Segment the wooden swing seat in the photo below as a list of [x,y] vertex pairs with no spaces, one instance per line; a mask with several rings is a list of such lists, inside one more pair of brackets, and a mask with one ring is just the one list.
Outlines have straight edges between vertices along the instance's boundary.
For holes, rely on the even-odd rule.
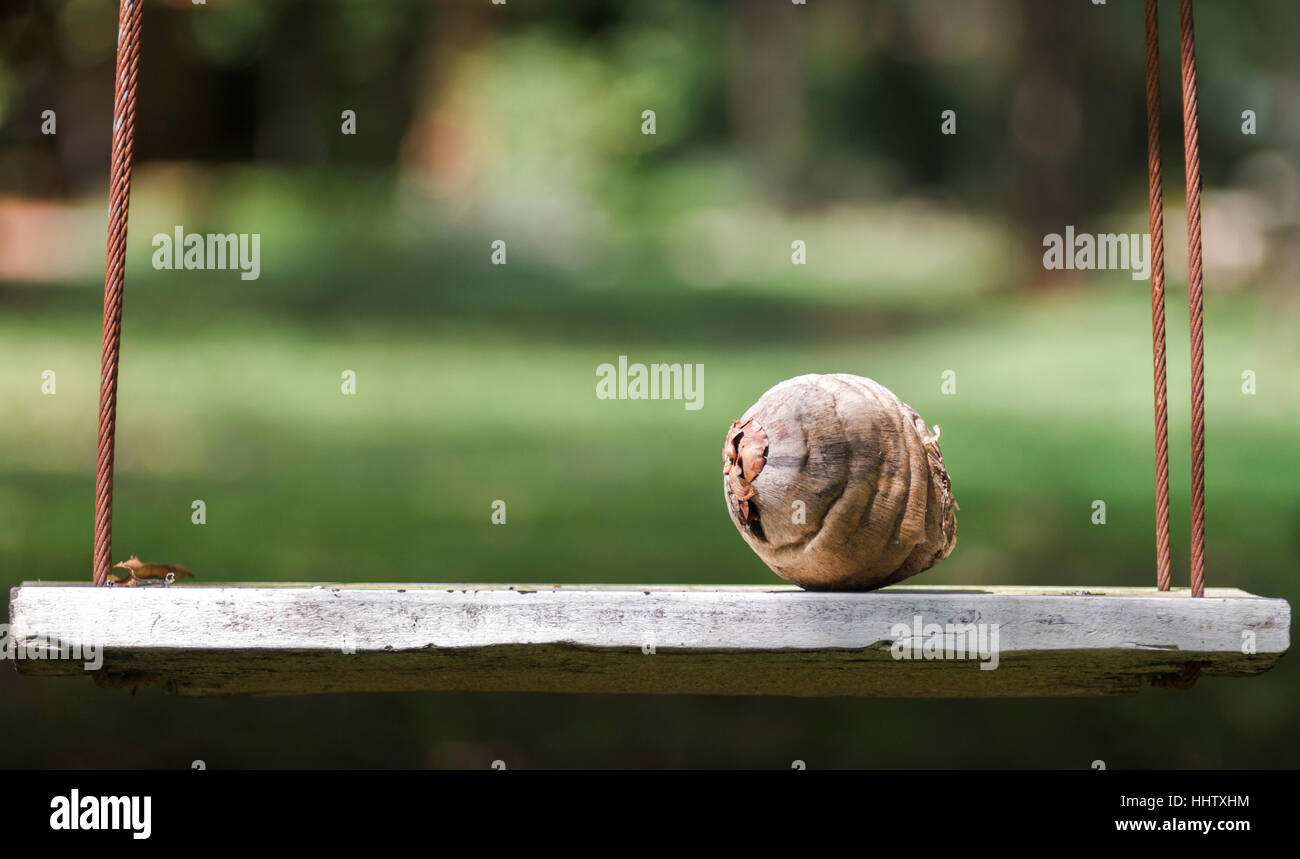
[[[1290,605],[1283,599],[1263,598],[1232,588],[1207,588],[1204,598],[1146,588],[896,586],[869,593],[808,592],[789,586],[486,585],[478,584],[189,584],[131,588],[36,582],[11,589],[10,636],[15,645],[89,640],[102,648],[102,666],[94,674],[101,685],[159,686],[181,695],[288,694],[436,690],[817,696],[950,697],[1098,696],[1137,693],[1147,678],[1179,674],[1190,661],[1200,663],[1202,676],[1251,676],[1268,670],[1289,647]],[[87,674],[80,659],[14,658],[18,671],[34,676]]]

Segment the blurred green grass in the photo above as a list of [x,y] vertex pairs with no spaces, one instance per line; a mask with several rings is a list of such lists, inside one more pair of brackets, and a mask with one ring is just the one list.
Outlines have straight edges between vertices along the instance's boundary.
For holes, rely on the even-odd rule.
[[[115,535],[117,552],[184,561],[206,579],[229,580],[766,582],[773,578],[731,530],[720,499],[719,455],[721,431],[772,383],[803,372],[852,372],[873,376],[896,391],[941,430],[960,510],[958,550],[925,580],[951,583],[1142,584],[1150,579],[1153,528],[1146,297],[1136,284],[1026,300],[992,297],[969,305],[961,318],[856,342],[649,345],[573,342],[504,325],[300,324],[283,319],[227,318],[193,329],[138,301],[128,311],[121,368]],[[93,468],[98,319],[83,316],[0,321],[6,419],[0,426],[7,509],[0,546],[10,578],[84,578]],[[1277,591],[1294,568],[1297,507],[1290,478],[1298,464],[1287,407],[1296,378],[1269,373],[1272,348],[1293,349],[1257,336],[1265,321],[1256,298],[1215,301],[1207,336],[1212,350],[1208,388],[1211,583]],[[622,354],[638,360],[703,364],[704,407],[690,412],[678,401],[599,401],[595,396],[595,367]],[[1175,511],[1186,508],[1187,412],[1178,370],[1187,363],[1172,344],[1171,435]],[[1266,395],[1243,396],[1238,367],[1258,368]],[[499,498],[507,503],[508,525],[492,526],[489,506]],[[41,371],[57,370],[58,395],[41,395]],[[1107,525],[1090,523],[1094,498],[1107,502]],[[341,394],[340,373],[356,371],[358,394]],[[956,372],[957,395],[940,394],[941,373]],[[207,525],[191,525],[191,501],[207,505]],[[728,327],[754,331],[738,313],[731,312]],[[1183,517],[1174,516],[1175,542],[1186,539]]]

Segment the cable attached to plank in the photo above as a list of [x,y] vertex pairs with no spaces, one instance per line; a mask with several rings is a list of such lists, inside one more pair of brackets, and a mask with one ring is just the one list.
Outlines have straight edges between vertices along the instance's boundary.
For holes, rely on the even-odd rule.
[[[1192,0],[1179,0],[1183,124],[1187,198],[1190,327],[1191,345],[1191,515],[1190,588],[1192,597],[1203,597],[1205,572],[1204,485],[1205,424],[1204,405],[1203,267],[1201,232],[1199,129]],[[1163,205],[1160,141],[1159,65],[1157,0],[1145,0],[1146,47],[1146,99],[1150,229],[1151,235],[1151,291],[1155,415],[1157,588],[1164,592],[1171,588],[1169,506]]]
[[[1187,197],[1192,416],[1190,589],[1192,598],[1204,597],[1204,400],[1203,283],[1200,196],[1199,127],[1192,0],[1179,0],[1180,22],[1180,50],[1185,166]],[[1157,0],[1145,0],[1149,202],[1149,214],[1152,243],[1151,281],[1155,415],[1157,533],[1157,588],[1164,592],[1171,587],[1169,520],[1167,401],[1165,336],[1163,202],[1160,149],[1159,70]],[[1153,685],[1181,689],[1192,688],[1201,674],[1202,663],[1188,660],[1181,672],[1152,676]]]
[[96,511],[94,527],[93,581],[96,586],[107,584],[112,546],[113,482],[117,389],[128,217],[134,141],[134,130],[140,54],[140,41],[143,0],[123,0],[120,4],[113,121],[109,200],[96,474]]
[[1199,123],[1192,0],[1180,0],[1180,41],[1185,169],[1187,192],[1187,224],[1191,350],[1191,531],[1190,572],[1192,597],[1204,597],[1205,560],[1204,556],[1205,454],[1203,298],[1203,282],[1201,224],[1201,182],[1199,152]]
[[1157,0],[1145,0],[1146,32],[1146,103],[1149,192],[1149,220],[1151,239],[1151,298],[1154,378],[1157,590],[1168,591],[1171,586],[1171,568],[1167,398],[1163,201],[1160,133],[1160,96]]

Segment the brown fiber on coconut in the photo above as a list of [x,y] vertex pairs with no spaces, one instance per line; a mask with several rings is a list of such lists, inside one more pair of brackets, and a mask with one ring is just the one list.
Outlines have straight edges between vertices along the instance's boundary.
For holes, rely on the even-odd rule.
[[892,584],[929,568],[948,556],[956,541],[956,508],[938,442],[938,428],[932,433],[919,415],[885,387],[870,379],[847,374],[804,375],[780,383],[763,395],[727,432],[723,452],[724,491],[730,516],[749,546],[782,578],[808,589],[866,590]]

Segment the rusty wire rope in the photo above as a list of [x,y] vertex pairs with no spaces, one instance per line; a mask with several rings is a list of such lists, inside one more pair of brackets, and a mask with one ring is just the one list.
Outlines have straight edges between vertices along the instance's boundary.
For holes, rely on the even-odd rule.
[[113,480],[117,386],[129,203],[143,0],[124,0],[120,5],[113,122],[109,199],[97,454],[93,570],[94,585],[106,584],[111,563]]
[[[1192,0],[1179,0],[1181,81],[1187,201],[1187,224],[1191,357],[1191,521],[1190,588],[1192,597],[1204,597],[1204,369],[1203,296],[1198,109]],[[1151,287],[1155,413],[1157,588],[1162,591],[1170,590],[1171,576],[1169,522],[1168,441],[1166,365],[1163,202],[1160,141],[1159,66],[1157,0],[1145,0],[1147,137],[1151,247]]]
[[1204,400],[1203,276],[1202,261],[1198,103],[1192,5],[1191,0],[1180,0],[1180,40],[1185,169],[1187,192],[1187,226],[1191,356],[1191,525],[1190,576],[1192,597],[1204,597],[1204,512],[1205,498],[1204,475],[1205,431]]
[[1171,585],[1171,557],[1169,519],[1169,479],[1167,407],[1163,209],[1160,130],[1160,95],[1157,0],[1145,0],[1146,34],[1146,101],[1149,192],[1149,222],[1151,238],[1151,293],[1154,384],[1157,584],[1159,590],[1168,591]]
[[[1181,84],[1187,200],[1187,227],[1191,355],[1191,512],[1190,595],[1195,598],[1204,597],[1204,404],[1203,283],[1200,196],[1199,127],[1192,0],[1179,0]],[[1171,586],[1169,520],[1167,397],[1164,293],[1165,289],[1162,179],[1160,141],[1159,70],[1157,0],[1145,0],[1146,47],[1146,97],[1148,142],[1149,214],[1151,237],[1151,287],[1155,408],[1157,589],[1166,592]],[[1188,661],[1181,672],[1154,676],[1153,685],[1183,689],[1193,687],[1201,673],[1201,662]]]

